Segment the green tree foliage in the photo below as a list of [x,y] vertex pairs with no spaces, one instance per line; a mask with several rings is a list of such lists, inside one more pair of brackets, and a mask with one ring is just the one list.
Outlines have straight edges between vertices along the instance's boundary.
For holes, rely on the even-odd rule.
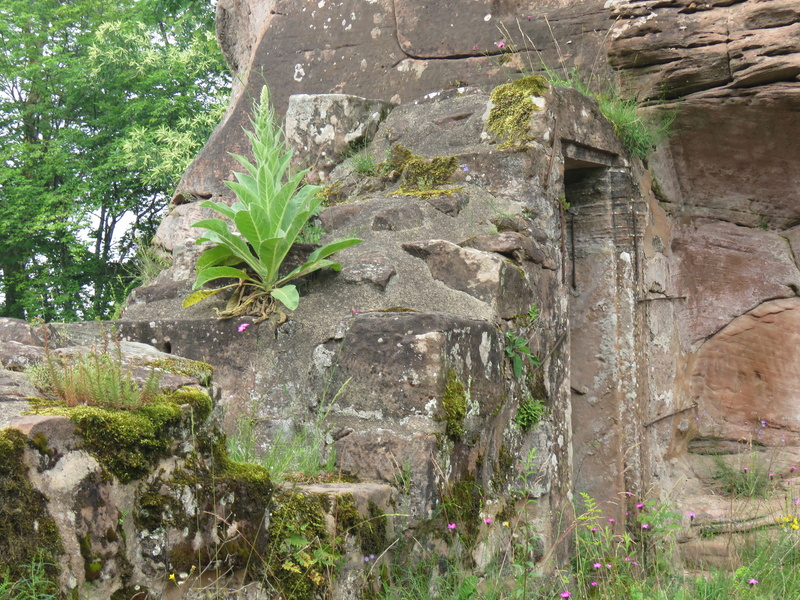
[[228,86],[228,76],[214,37],[211,4],[189,0],[79,0],[5,0],[0,7],[0,316],[70,320],[107,317],[130,283],[131,263],[141,240],[149,240],[181,174],[221,116],[225,101],[220,95]]

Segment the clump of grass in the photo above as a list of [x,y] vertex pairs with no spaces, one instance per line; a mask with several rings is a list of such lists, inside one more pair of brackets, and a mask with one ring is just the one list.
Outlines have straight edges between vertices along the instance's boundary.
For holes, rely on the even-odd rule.
[[769,467],[762,459],[758,451],[752,450],[746,453],[736,456],[732,464],[724,460],[721,454],[714,454],[715,470],[712,477],[718,484],[722,492],[730,496],[745,498],[764,498],[774,487],[773,475],[769,473]]
[[237,462],[246,462],[258,464],[268,469],[272,480],[278,482],[296,479],[312,480],[324,473],[329,473],[334,470],[335,454],[332,450],[326,448],[326,432],[318,421],[306,426],[300,426],[288,431],[280,430],[261,453],[256,447],[255,422],[245,416],[239,420],[236,435],[229,438],[228,449],[231,459]]
[[130,267],[133,283],[131,287],[135,287],[145,285],[154,279],[164,270],[172,265],[172,259],[159,250],[150,243],[141,240],[137,240],[137,250]]
[[376,175],[378,171],[375,157],[366,149],[361,149],[347,159],[353,172],[363,175],[372,176]]
[[82,353],[72,357],[57,357],[50,348],[47,329],[43,327],[45,342],[45,359],[27,371],[32,381],[43,394],[63,402],[68,406],[88,405],[133,410],[140,408],[159,394],[161,374],[153,368],[142,385],[134,379],[131,369],[125,367],[119,340],[114,334],[115,346],[110,349],[109,336],[104,332],[101,348],[93,346],[88,353]]
[[278,482],[290,480],[314,480],[325,474],[334,473],[336,453],[327,444],[328,427],[325,422],[332,405],[345,388],[346,381],[331,401],[326,401],[323,396],[314,419],[310,423],[294,425],[290,430],[280,430],[263,448],[259,448],[257,431],[258,417],[258,403],[254,404],[248,414],[239,415],[236,434],[228,437],[228,452],[231,459],[237,462],[258,464],[268,469],[272,480]]
[[41,554],[40,554],[27,565],[27,571],[22,578],[12,578],[8,569],[0,575],[0,600],[54,600],[59,597],[59,589],[57,584],[47,576],[46,569],[50,565],[46,563]]

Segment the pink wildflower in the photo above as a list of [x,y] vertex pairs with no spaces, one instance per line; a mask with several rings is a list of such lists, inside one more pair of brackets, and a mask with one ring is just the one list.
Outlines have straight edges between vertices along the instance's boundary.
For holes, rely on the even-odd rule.
[[486,517],[484,520],[484,521],[486,524],[490,524],[492,521],[493,520],[489,517]]
[[456,523],[450,523],[446,526],[451,530],[455,530],[457,526]]
[[593,581],[589,584],[593,587],[597,587],[598,586],[598,582],[594,581]]
[[477,51],[478,50],[478,46],[476,45],[475,44],[472,48],[473,51]]
[[636,505],[636,508],[640,509],[644,507],[645,505],[644,503],[640,503]]
[[644,529],[646,530],[650,528],[650,525],[648,524],[642,524],[642,529]]
[[505,47],[506,45],[507,44],[503,41],[501,41],[496,43],[496,46],[501,49]]
[[692,512],[688,512],[686,513],[690,520],[693,520],[696,515],[696,513]]
[[564,591],[566,592],[563,592],[559,595],[563,598],[569,598],[571,595],[572,594],[568,591]]
[[613,518],[608,518],[608,522],[613,523],[615,522],[615,519]]
[[250,323],[243,323],[239,325],[237,331],[240,333],[244,332],[246,329],[250,327]]
[[749,585],[753,586],[759,583],[757,579],[751,578],[748,582]]
[[602,564],[598,562],[595,562],[593,565],[594,568],[597,569],[601,568],[602,566]]

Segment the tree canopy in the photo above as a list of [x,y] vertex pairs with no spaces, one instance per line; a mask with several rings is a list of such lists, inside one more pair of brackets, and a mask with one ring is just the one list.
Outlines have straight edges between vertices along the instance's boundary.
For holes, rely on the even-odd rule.
[[5,0],[0,7],[0,316],[54,320],[80,320],[109,317],[131,284],[138,249],[148,244],[181,174],[208,136],[224,110],[230,79],[213,35],[213,8],[207,0]]

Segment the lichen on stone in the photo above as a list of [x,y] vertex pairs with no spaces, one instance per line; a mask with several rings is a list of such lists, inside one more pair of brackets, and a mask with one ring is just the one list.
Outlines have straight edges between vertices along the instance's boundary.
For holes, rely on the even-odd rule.
[[491,93],[492,106],[487,123],[487,130],[498,138],[505,140],[498,147],[503,148],[511,148],[524,145],[532,139],[529,135],[530,121],[534,113],[540,109],[533,100],[533,97],[544,95],[549,85],[546,79],[540,75],[531,75],[497,87]]

